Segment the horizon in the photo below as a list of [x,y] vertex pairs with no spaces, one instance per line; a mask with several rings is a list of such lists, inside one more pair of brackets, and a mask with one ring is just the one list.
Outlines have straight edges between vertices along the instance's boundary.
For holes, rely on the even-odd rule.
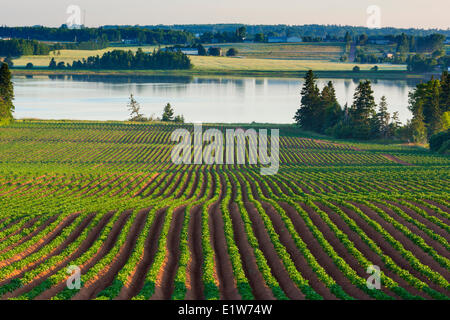
[[[324,0],[319,3],[309,3],[305,5],[294,0],[281,0],[277,2],[249,0],[244,3],[234,0],[230,0],[226,3],[211,3],[205,0],[193,0],[188,3],[178,0],[163,1],[159,0],[146,1],[138,0],[129,0],[126,5],[118,1],[109,1],[99,0],[94,3],[86,0],[70,1],[63,0],[56,3],[49,0],[43,0],[38,2],[31,2],[23,0],[3,4],[0,16],[3,25],[12,26],[32,26],[39,25],[51,27],[58,27],[65,23],[71,15],[68,11],[70,6],[78,6],[80,10],[78,19],[87,27],[95,27],[112,25],[147,26],[199,25],[228,24],[261,25],[287,25],[291,26],[314,25],[331,25],[361,27],[367,27],[367,22],[371,15],[369,7],[376,5],[379,12],[379,24],[381,28],[450,30],[450,26],[448,22],[447,13],[450,9],[450,3],[445,0],[436,0],[432,6],[417,0],[408,1],[402,0],[393,3],[387,0],[370,1],[366,0],[351,0],[341,3],[330,0]],[[105,7],[108,11],[105,15]]]
[[[294,27],[311,26],[315,25],[320,26],[333,26],[345,28],[345,27],[356,28],[364,28],[371,29],[366,26],[362,25],[334,24],[325,24],[327,23],[319,24],[316,23],[310,24],[254,24],[235,22],[220,22],[216,23],[183,23],[161,24],[109,24],[94,26],[89,26],[81,25],[88,29],[93,28],[91,29],[106,27],[138,27],[142,28],[149,27],[166,27],[189,26],[203,26],[226,25],[258,26],[283,26]],[[441,31],[450,31],[450,27],[445,28],[434,28],[402,27],[388,26],[384,26],[376,29],[382,30],[385,29],[412,30],[423,30],[428,31],[432,30]],[[25,27],[34,27],[55,28],[59,28],[63,25],[56,26],[44,25],[37,24],[31,25],[11,25],[3,24],[5,25],[0,25],[0,27],[16,28]]]

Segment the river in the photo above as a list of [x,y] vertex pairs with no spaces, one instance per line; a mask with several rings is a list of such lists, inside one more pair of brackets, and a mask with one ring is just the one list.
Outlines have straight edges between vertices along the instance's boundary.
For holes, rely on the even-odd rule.
[[[151,115],[160,116],[166,103],[171,103],[177,114],[183,114],[187,122],[198,122],[245,123],[253,122],[264,123],[293,123],[292,118],[300,104],[300,93],[303,79],[283,78],[219,77],[163,76],[133,77],[101,76],[43,76],[23,77],[15,76],[13,79],[15,87],[15,118],[22,118],[92,120],[124,120],[128,118],[127,102],[132,92],[147,117]],[[412,117],[408,109],[408,92],[414,88],[419,80],[373,80],[372,86],[377,103],[384,94],[387,98],[390,112],[398,111],[402,122]],[[319,79],[318,84],[321,89],[329,80],[334,83],[338,100],[342,106],[347,102],[351,105],[358,79]]]

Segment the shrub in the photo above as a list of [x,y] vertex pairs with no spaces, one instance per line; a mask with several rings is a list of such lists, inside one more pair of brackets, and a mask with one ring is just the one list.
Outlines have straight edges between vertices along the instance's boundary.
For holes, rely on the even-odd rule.
[[226,56],[228,57],[232,57],[237,55],[238,54],[238,50],[234,48],[231,48],[227,51]]
[[222,49],[218,47],[210,47],[208,50],[208,54],[211,56],[221,56],[222,54]]
[[449,130],[435,134],[435,135],[431,136],[429,142],[430,146],[430,150],[437,152],[444,153],[449,150],[450,130],[449,128]]

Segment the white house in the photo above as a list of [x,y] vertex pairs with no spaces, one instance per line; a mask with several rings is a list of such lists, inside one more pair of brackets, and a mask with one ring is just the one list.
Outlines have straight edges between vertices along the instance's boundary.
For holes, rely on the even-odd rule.
[[138,40],[136,39],[122,39],[122,43],[125,44],[137,44],[138,42]]
[[192,48],[181,48],[181,52],[187,55],[198,55],[198,49]]
[[302,42],[302,38],[294,36],[290,36],[292,37],[288,37],[286,40],[286,42],[291,43],[297,43]]
[[282,43],[287,41],[287,38],[285,37],[268,37],[268,42],[271,43]]
[[384,39],[371,39],[373,40],[369,40],[369,43],[373,44],[382,45],[387,45],[391,44],[391,41]]
[[268,37],[268,42],[271,43],[295,43],[302,42],[302,38],[294,36],[290,36],[292,37]]

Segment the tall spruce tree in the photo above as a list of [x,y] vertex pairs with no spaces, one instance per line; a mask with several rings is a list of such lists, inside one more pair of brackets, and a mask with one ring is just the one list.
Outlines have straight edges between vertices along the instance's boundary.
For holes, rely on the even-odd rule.
[[379,105],[379,111],[377,115],[377,117],[379,128],[380,135],[385,139],[389,137],[390,133],[390,114],[388,110],[387,100],[385,96],[382,96]]
[[16,110],[13,104],[14,96],[14,91],[13,84],[11,80],[11,73],[9,69],[8,64],[2,63],[0,70],[0,122],[10,121],[13,117],[13,112]]
[[341,120],[342,116],[342,110],[337,100],[336,95],[335,89],[333,84],[330,80],[322,90],[321,97],[323,107],[319,111],[319,117],[321,114],[322,122],[322,128],[321,132],[325,132],[329,128],[331,128],[337,124]]
[[366,81],[360,82],[355,92],[354,97],[354,101],[351,107],[350,112],[353,130],[353,137],[356,138],[366,139],[370,138],[372,131],[374,120],[376,117],[376,113],[375,109],[376,105],[371,86],[371,82],[367,79]]
[[293,119],[303,128],[309,130],[316,130],[321,127],[321,123],[317,121],[316,117],[319,111],[321,103],[320,98],[320,92],[317,86],[316,82],[316,78],[312,70],[309,70],[304,78],[305,82],[301,91],[301,107],[297,111]]
[[172,108],[170,103],[167,103],[167,104],[164,109],[162,117],[162,121],[167,122],[173,121],[174,119],[174,112],[173,108]]

